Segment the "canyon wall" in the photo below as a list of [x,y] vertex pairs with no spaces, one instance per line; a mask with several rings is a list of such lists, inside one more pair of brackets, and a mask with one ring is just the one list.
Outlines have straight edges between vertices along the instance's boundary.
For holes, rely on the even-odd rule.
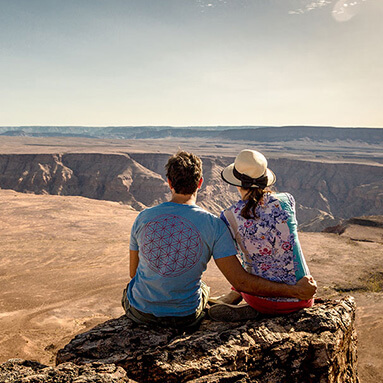
[[[312,161],[295,160],[285,159],[269,159],[269,166],[277,176],[276,190],[281,192],[288,191],[295,197],[297,204],[297,214],[300,230],[313,231],[318,231],[338,223],[342,220],[357,216],[383,214],[383,167],[376,165],[368,165],[348,163],[328,163]],[[207,209],[217,213],[238,199],[237,189],[221,181],[220,174],[223,168],[235,160],[230,157],[222,157],[204,156],[203,160],[204,172],[204,185],[199,194],[198,203]],[[168,155],[158,155],[158,161],[152,160],[155,155],[139,154],[131,154],[132,158],[154,172],[159,173],[168,159]]]
[[40,154],[36,155],[30,154],[22,154],[20,155],[0,155],[0,188],[40,194],[74,195],[97,199],[116,201],[131,205],[134,209],[139,210],[166,200],[168,188],[162,177],[139,164],[127,155],[101,154],[66,154],[62,155]]
[[[69,153],[65,154],[0,154],[0,188],[39,194],[75,195],[90,198],[115,201],[130,205],[133,209],[140,210],[169,199],[169,190],[166,183],[164,166],[169,156],[165,154],[137,153],[126,154]],[[383,166],[340,163],[328,163],[283,159],[270,159],[269,166],[277,175],[276,188],[280,191],[288,191],[293,194],[297,202],[297,213],[301,230],[316,231],[337,224],[343,219],[364,215],[383,215]],[[204,184],[199,194],[198,203],[203,207],[217,214],[239,198],[236,189],[220,180],[220,171],[235,159],[226,157],[203,156]]]

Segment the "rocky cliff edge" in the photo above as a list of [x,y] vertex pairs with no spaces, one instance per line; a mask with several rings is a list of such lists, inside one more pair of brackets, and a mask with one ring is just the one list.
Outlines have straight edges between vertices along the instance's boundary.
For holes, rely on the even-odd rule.
[[222,323],[205,320],[199,330],[192,334],[181,334],[169,329],[156,329],[136,325],[125,316],[105,322],[88,331],[77,336],[57,354],[57,367],[44,366],[38,362],[14,359],[0,365],[0,381],[7,383],[38,383],[49,382],[74,383],[161,382],[228,383],[232,382],[305,383],[333,383],[337,382],[358,383],[357,368],[357,339],[354,325],[355,317],[355,304],[352,297],[336,301],[319,301],[314,307],[284,316],[237,323]]
[[354,325],[355,317],[355,304],[353,298],[349,297],[336,301],[318,301],[314,307],[285,316],[276,317],[238,323],[222,323],[205,320],[199,330],[192,334],[179,334],[169,329],[158,330],[135,324],[125,316],[105,322],[86,332],[75,337],[71,342],[58,352],[56,364],[71,362],[77,365],[93,363],[112,364],[122,367],[126,372],[126,377],[138,382],[287,382],[329,382],[358,382],[356,365],[357,357],[357,339]]

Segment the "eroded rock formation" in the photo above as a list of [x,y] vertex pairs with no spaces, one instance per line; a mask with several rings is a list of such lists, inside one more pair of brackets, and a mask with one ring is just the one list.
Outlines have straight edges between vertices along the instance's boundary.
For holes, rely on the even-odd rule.
[[136,383],[128,378],[126,372],[120,367],[114,365],[110,365],[95,363],[79,366],[72,363],[65,363],[55,368],[44,365],[37,362],[19,359],[12,359],[0,365],[0,382],[5,383],[85,383],[120,383],[124,382],[131,383]]
[[118,365],[124,368],[128,377],[139,382],[265,382],[271,383],[292,382],[306,383],[358,382],[356,366],[357,356],[355,325],[355,305],[352,298],[346,298],[339,301],[323,301],[316,304],[313,308],[305,309],[290,315],[237,323],[222,323],[205,320],[199,331],[192,334],[179,334],[169,329],[156,329],[136,325],[125,316],[105,322],[85,333],[78,335],[66,346],[57,353],[57,364],[72,362],[76,364],[83,364],[95,362]]
[[[130,205],[138,211],[169,199],[169,190],[166,183],[164,165],[170,155],[158,153],[104,154],[92,153],[67,153],[63,154],[0,154],[0,188],[11,189],[21,192],[31,192],[39,194],[73,195],[115,201]],[[365,215],[376,215],[383,214],[383,194],[380,192],[383,186],[383,166],[339,163],[326,163],[285,159],[270,159],[269,164],[277,175],[277,182],[276,186],[279,191],[290,191],[297,201],[297,214],[300,231],[320,231],[327,227],[336,225],[343,219]],[[220,180],[221,170],[235,158],[224,157],[203,156],[204,170],[204,183],[198,197],[198,204],[217,215],[239,198],[236,189]]]
[[146,168],[126,155],[120,154],[99,154],[95,153],[83,154],[69,153],[71,154],[34,154],[0,155],[0,188],[11,189],[21,192],[32,192],[38,194],[74,195],[90,198],[122,202],[130,205],[137,210],[162,202],[167,199],[169,189],[162,176]]

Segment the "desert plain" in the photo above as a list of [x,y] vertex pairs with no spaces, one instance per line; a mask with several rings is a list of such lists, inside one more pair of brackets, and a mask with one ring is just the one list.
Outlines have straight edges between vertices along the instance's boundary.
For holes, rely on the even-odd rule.
[[[128,254],[130,229],[138,212],[127,205],[116,202],[96,200],[77,196],[39,195],[1,189],[0,197],[0,363],[12,358],[32,359],[50,365],[55,364],[55,353],[77,334],[87,330],[99,323],[124,314],[120,303],[122,291],[129,280],[129,259]],[[347,295],[353,295],[357,304],[356,324],[358,336],[359,374],[361,383],[383,382],[383,265],[382,260],[383,238],[383,227],[373,228],[354,224],[348,226],[344,233],[300,232],[301,244],[310,270],[318,283],[318,297],[335,299]],[[1,152],[24,152],[28,150],[54,152],[58,150],[57,141],[28,141],[26,147],[22,137],[0,142]],[[231,288],[211,260],[203,278],[211,287],[212,295],[219,295]],[[113,151],[117,142],[85,143],[86,148],[74,148],[73,142],[62,140],[60,150]],[[156,141],[147,141],[149,151],[160,150],[170,154],[179,146],[185,147],[187,141],[176,144],[168,141],[166,149]],[[229,155],[234,155],[238,147],[230,148]],[[129,150],[136,148],[137,142],[132,142]],[[138,149],[145,151],[145,147],[141,145]]]

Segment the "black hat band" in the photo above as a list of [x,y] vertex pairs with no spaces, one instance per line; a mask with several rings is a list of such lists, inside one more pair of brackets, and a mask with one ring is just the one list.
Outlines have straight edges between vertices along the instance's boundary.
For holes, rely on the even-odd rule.
[[268,179],[267,175],[266,173],[260,177],[258,178],[254,178],[250,177],[245,174],[238,172],[236,168],[234,166],[233,168],[233,174],[237,179],[241,181],[241,186],[244,188],[258,187],[263,189],[267,187]]

